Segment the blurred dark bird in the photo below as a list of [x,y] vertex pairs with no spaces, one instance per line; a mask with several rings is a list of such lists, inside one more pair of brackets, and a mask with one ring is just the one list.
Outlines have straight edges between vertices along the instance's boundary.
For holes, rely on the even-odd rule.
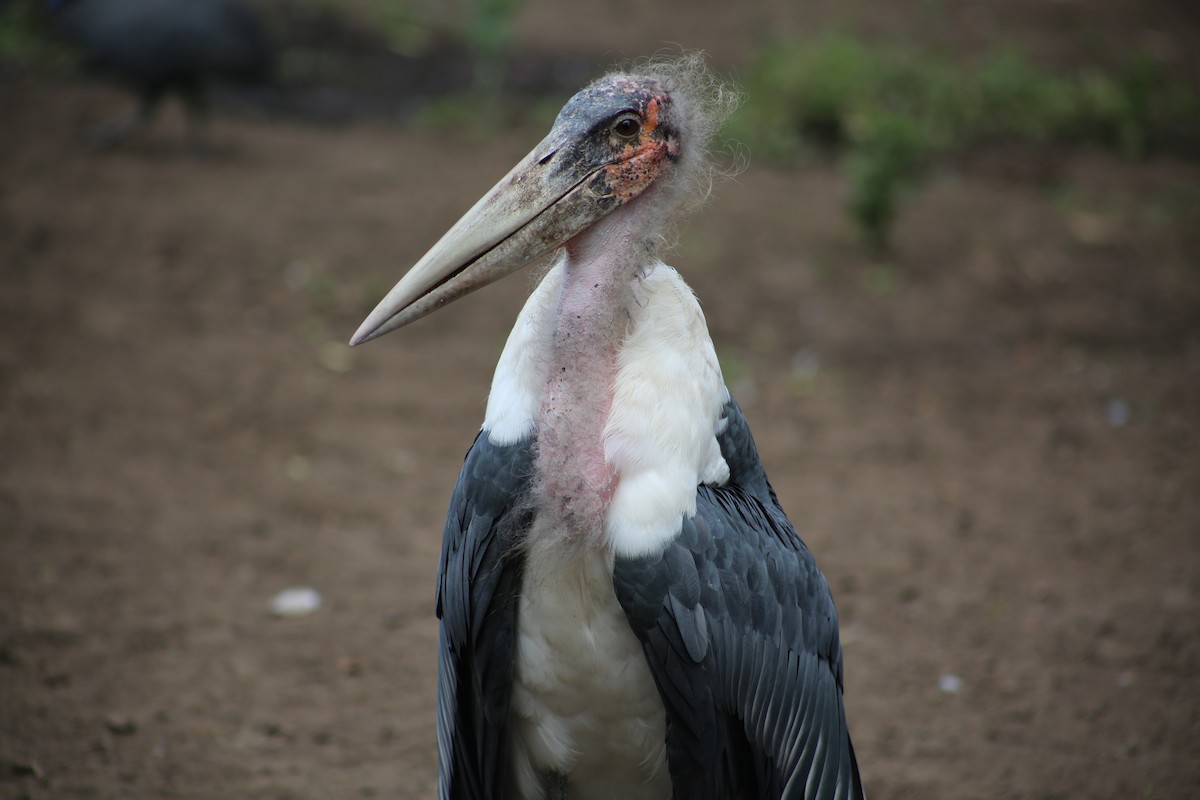
[[668,800],[791,798],[855,800],[864,796],[843,707],[843,665],[836,614],[828,586],[769,485],[746,420],[725,385],[700,306],[678,273],[658,259],[676,213],[706,197],[711,184],[707,143],[731,108],[730,93],[693,56],[604,77],[572,97],[545,139],[463,217],[401,280],[354,334],[352,345],[373,339],[556,250],[557,260],[523,308],[498,363],[482,426],[454,488],[444,533],[437,597],[440,631],[438,703],[439,795],[444,800],[514,798]]
[[249,7],[235,0],[51,0],[55,23],[62,35],[80,50],[88,67],[115,77],[137,93],[141,102],[135,111],[109,120],[91,135],[92,144],[106,148],[148,126],[163,99],[172,92],[182,99],[188,112],[189,138],[194,145],[205,144],[208,113],[207,87],[213,80],[260,83],[270,79],[274,57],[271,42],[259,18]]

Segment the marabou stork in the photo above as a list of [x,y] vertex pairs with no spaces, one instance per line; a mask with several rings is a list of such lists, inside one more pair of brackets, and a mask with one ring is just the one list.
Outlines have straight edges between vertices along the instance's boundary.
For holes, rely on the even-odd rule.
[[525,304],[498,363],[481,431],[466,457],[447,515],[437,591],[440,628],[437,726],[440,798],[861,798],[863,793],[842,703],[843,664],[836,616],[828,585],[775,498],[741,411],[726,389],[700,307],[680,275],[657,258],[670,219],[709,189],[708,143],[729,109],[729,91],[707,73],[697,55],[606,76],[585,88],[566,103],[548,136],[484,197],[401,279],[352,337],[355,345],[402,326],[554,250],[558,259]]
[[95,147],[106,148],[149,126],[163,98],[174,92],[184,101],[188,113],[189,136],[193,145],[203,145],[208,112],[207,85],[215,79],[261,84],[269,79],[275,58],[272,44],[257,14],[240,0],[49,0],[56,26],[63,36],[79,49],[86,65],[114,77],[139,94],[138,109],[105,122],[89,138]]

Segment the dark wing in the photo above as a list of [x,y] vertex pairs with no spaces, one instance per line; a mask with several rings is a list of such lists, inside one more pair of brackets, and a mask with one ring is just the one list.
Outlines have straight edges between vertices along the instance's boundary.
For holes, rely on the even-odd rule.
[[445,800],[491,799],[501,794],[505,777],[507,728],[518,598],[523,562],[515,544],[531,518],[523,500],[532,472],[531,440],[507,446],[494,446],[482,432],[468,453],[452,497],[446,521],[437,590],[437,613],[440,620],[437,728],[439,749],[439,797]]
[[142,87],[157,89],[214,75],[247,80],[265,80],[269,75],[274,51],[262,23],[251,8],[236,0],[189,0],[177,4],[158,0],[75,0],[66,4],[56,15],[57,27],[84,52],[90,62]]
[[774,498],[740,409],[732,401],[726,408],[727,425],[720,438],[732,480],[721,488],[699,487],[696,516],[684,521],[680,537],[660,555],[638,559],[617,559],[614,574],[616,594],[641,642],[668,713],[667,755],[676,798],[862,798],[863,791],[847,727],[842,700],[842,658],[836,614],[829,589],[814,560]]

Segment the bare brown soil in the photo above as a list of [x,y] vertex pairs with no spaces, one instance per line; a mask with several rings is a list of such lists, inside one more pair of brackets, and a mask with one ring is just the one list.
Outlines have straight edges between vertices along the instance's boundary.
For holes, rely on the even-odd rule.
[[[103,157],[87,154],[72,139],[128,101],[104,87],[24,76],[0,83],[0,613],[0,798],[431,798],[434,778],[434,576],[444,504],[482,413],[490,371],[530,282],[515,277],[405,331],[351,352],[343,344],[373,300],[541,134],[534,127],[475,140],[367,123],[315,128],[292,122],[218,119],[216,153],[188,153],[175,115],[140,140]],[[778,492],[832,583],[843,621],[848,715],[871,798],[1186,798],[1200,794],[1200,165],[1163,159],[1133,164],[1099,153],[1041,153],[1031,172],[1028,153],[985,152],[935,179],[903,213],[896,254],[882,261],[862,254],[842,213],[845,186],[830,166],[781,173],[760,164],[721,186],[713,203],[688,226],[671,260],[694,285]],[[713,16],[673,37],[640,27],[627,48],[674,40],[736,59],[757,30]],[[280,620],[267,610],[271,596],[290,586],[315,586],[325,602],[312,616]],[[523,35],[551,43],[554,9],[538,4],[520,18]],[[1039,47],[1062,33],[1031,11],[1016,17]],[[603,52],[604,22],[590,29],[556,45]],[[1096,24],[1132,25],[1116,3]],[[1192,32],[1165,29],[1160,41],[1178,49]]]

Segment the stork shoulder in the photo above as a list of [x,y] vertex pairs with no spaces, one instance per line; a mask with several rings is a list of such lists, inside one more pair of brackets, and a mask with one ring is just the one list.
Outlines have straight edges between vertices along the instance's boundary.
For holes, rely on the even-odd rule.
[[545,275],[524,305],[510,334],[496,367],[486,409],[483,428],[492,444],[503,446],[520,441],[532,435],[535,428],[547,375],[553,333],[555,309],[561,287],[564,261],[560,261]]

